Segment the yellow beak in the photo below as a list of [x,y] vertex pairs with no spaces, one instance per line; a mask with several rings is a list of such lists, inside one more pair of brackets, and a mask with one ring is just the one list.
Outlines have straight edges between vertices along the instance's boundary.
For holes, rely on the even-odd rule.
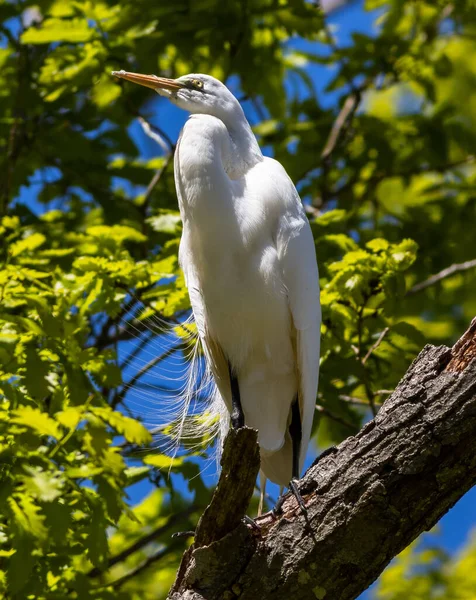
[[158,77],[154,75],[150,75],[128,72],[123,70],[119,71],[112,71],[112,75],[119,78],[156,90],[157,89],[161,89],[173,91],[177,91],[183,87],[183,85],[172,79]]

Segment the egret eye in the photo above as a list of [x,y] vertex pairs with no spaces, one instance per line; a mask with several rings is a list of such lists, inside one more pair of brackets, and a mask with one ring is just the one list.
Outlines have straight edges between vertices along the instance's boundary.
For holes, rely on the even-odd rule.
[[195,87],[199,89],[202,89],[203,87],[203,81],[196,79],[195,79],[191,81]]

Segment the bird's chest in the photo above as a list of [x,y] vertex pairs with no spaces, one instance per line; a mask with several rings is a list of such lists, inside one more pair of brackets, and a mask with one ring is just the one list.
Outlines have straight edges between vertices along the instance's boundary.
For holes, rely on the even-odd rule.
[[286,294],[276,250],[271,239],[264,235],[261,241],[258,236],[253,237],[249,231],[240,231],[239,236],[225,225],[216,235],[203,236],[191,242],[189,249],[207,318],[207,326],[213,338],[217,340],[236,364],[253,349],[261,348],[260,353],[265,354],[273,339],[277,329],[277,322],[285,331],[288,318]]

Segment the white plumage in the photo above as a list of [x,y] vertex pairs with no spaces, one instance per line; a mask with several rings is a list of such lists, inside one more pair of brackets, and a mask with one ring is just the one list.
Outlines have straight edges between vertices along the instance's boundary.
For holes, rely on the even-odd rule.
[[229,364],[237,381],[246,425],[257,429],[261,455],[261,468],[265,477],[282,486],[288,485],[293,475],[292,462],[293,446],[289,431],[292,404],[298,398],[302,429],[299,462],[301,470],[309,442],[316,399],[319,362],[320,328],[319,279],[312,234],[297,191],[281,164],[263,156],[238,101],[221,82],[207,75],[188,75],[175,81],[121,72],[116,74],[132,81],[151,87],[181,107],[193,113],[184,126],[175,152],[175,180],[183,226],[179,256],[203,348],[223,401],[231,413],[232,405]]

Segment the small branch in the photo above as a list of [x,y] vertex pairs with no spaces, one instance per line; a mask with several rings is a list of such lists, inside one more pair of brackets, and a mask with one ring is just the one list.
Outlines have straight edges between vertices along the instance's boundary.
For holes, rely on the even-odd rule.
[[321,155],[321,159],[324,161],[328,159],[334,150],[338,142],[345,134],[350,126],[351,122],[360,102],[361,95],[359,90],[358,93],[354,92],[347,97],[337,117],[334,122],[330,133]]
[[87,574],[88,577],[93,578],[97,577],[102,573],[120,562],[122,562],[134,553],[152,542],[157,538],[180,522],[183,519],[188,517],[197,510],[197,506],[190,506],[185,509],[172,515],[164,525],[158,527],[148,534],[142,537],[119,553],[109,559],[106,566],[102,569],[96,567],[90,570]]
[[151,124],[142,116],[138,116],[138,119],[145,134],[156,142],[162,149],[166,155],[170,154],[174,151],[175,146],[171,139],[163,130],[156,126]]
[[120,403],[121,403],[128,390],[135,385],[137,381],[143,377],[146,373],[169,357],[174,353],[183,347],[183,343],[181,342],[176,344],[160,355],[151,360],[134,375],[130,381],[125,383],[121,392],[115,395],[110,404],[114,408]]
[[164,152],[165,156],[164,164],[156,171],[149,184],[142,200],[143,211],[146,212],[147,210],[149,200],[152,193],[162,176],[171,160],[175,146],[170,138],[159,128],[151,124],[143,117],[139,115],[138,119],[145,134],[157,143]]
[[[351,76],[348,72],[348,65],[341,56],[337,59],[341,67],[341,71],[345,78],[349,87],[354,94],[357,93],[357,90]],[[334,55],[339,56],[339,52],[340,50],[336,43],[336,42],[328,25],[325,18],[323,20],[323,25],[324,31],[326,35],[327,41],[332,50]]]
[[115,581],[107,583],[107,585],[111,586],[115,589],[117,589],[133,578],[137,576],[152,565],[174,551],[180,548],[182,544],[177,542],[174,542],[158,551],[144,561],[134,569],[119,579]]
[[142,206],[147,206],[151,195],[169,164],[172,156],[170,153],[166,158],[164,163],[162,167],[158,169],[150,181],[146,191],[142,200]]
[[225,440],[222,457],[220,462],[222,469],[219,480],[210,504],[201,517],[197,526],[194,547],[206,546],[222,538],[238,526],[245,514],[252,496],[260,465],[259,448],[257,441],[257,431],[246,426],[239,429],[230,429]]
[[136,302],[136,300],[133,296],[120,310],[119,314],[114,317],[108,317],[101,330],[95,339],[93,346],[98,349],[101,349],[108,345],[113,343],[117,341],[119,336],[116,335],[112,340],[109,335],[109,331],[113,325],[117,323],[131,310]]
[[386,327],[381,333],[378,339],[377,340],[371,347],[368,351],[365,356],[362,360],[362,365],[366,365],[365,364],[372,354],[379,346],[382,341],[389,331],[389,327]]
[[119,366],[122,371],[129,365],[152,339],[153,336],[155,335],[153,331],[148,331],[144,336],[142,340],[136,344],[133,351],[130,352],[130,353]]
[[364,319],[363,316],[364,310],[369,298],[367,297],[358,312],[357,333],[358,337],[357,358],[361,365],[363,370],[362,382],[366,391],[371,411],[374,417],[377,415],[377,409],[375,403],[375,395],[372,390],[369,382],[367,376],[364,359],[362,356],[363,352],[363,323]]
[[360,406],[362,406],[368,409],[370,407],[369,403],[362,400],[362,399],[347,395],[338,395],[338,399],[344,402]]
[[326,416],[337,423],[346,427],[352,431],[356,431],[357,425],[350,422],[338,415],[337,415],[325,407],[320,405],[316,404],[316,410],[322,414]]
[[472,321],[469,328],[461,338],[457,341],[452,350],[452,357],[446,368],[446,372],[462,373],[470,364],[476,360],[476,316]]
[[416,284],[408,290],[407,295],[412,295],[435,284],[436,283],[456,273],[465,271],[476,267],[476,258],[459,264],[454,264],[444,269],[438,273],[430,277],[422,282]]

